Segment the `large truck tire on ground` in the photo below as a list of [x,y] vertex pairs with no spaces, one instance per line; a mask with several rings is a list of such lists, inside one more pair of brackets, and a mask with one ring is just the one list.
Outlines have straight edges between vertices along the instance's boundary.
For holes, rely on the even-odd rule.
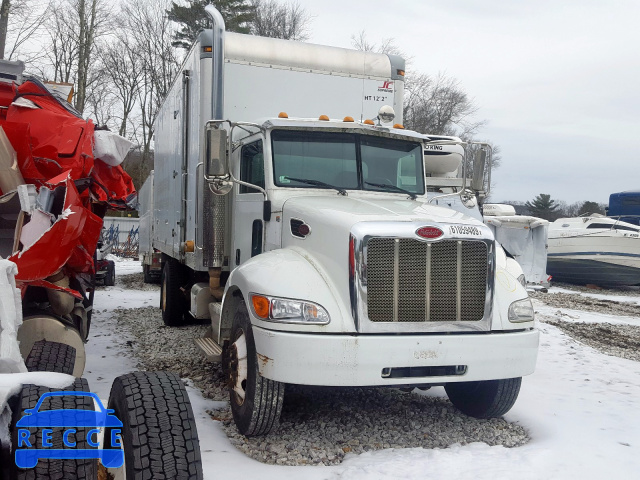
[[163,254],[161,306],[166,325],[180,325],[186,318],[211,319],[210,335],[196,341],[210,361],[224,362],[235,423],[244,435],[262,435],[276,430],[285,385],[407,387],[445,385],[455,405],[467,413],[481,418],[503,415],[516,401],[520,378],[534,371],[538,347],[533,308],[525,288],[507,271],[504,251],[482,219],[478,206],[487,194],[485,168],[488,147],[482,145],[473,162],[465,160],[465,145],[458,138],[425,135],[402,128],[405,61],[399,57],[225,32],[221,15],[209,5],[214,28],[200,32],[156,118],[152,246]]

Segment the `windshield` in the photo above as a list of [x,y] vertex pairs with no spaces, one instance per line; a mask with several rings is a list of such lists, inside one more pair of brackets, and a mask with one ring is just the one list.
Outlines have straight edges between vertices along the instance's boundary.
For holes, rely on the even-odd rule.
[[309,180],[328,185],[320,188],[339,188],[349,190],[387,191],[397,193],[424,194],[422,148],[419,143],[393,139],[346,133],[317,132],[281,130],[275,130],[271,133],[275,184],[282,187],[318,188],[318,185],[312,185]]

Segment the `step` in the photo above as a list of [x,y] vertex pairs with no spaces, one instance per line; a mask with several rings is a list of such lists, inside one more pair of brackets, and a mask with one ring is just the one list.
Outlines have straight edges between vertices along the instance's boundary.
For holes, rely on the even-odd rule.
[[197,347],[201,350],[207,359],[212,362],[220,362],[222,357],[222,349],[214,340],[209,337],[203,337],[194,340]]

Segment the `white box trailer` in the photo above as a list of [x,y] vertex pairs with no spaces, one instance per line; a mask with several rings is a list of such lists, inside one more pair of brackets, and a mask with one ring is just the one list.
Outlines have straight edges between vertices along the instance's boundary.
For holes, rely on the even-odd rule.
[[178,326],[186,316],[211,319],[211,335],[197,342],[211,361],[222,361],[229,378],[231,407],[237,427],[245,435],[266,434],[277,426],[286,383],[335,386],[444,386],[453,403],[468,414],[480,417],[500,416],[515,403],[522,376],[534,372],[538,341],[532,306],[525,289],[505,269],[504,257],[489,228],[472,216],[480,217],[476,203],[467,201],[469,190],[455,193],[463,205],[460,212],[446,206],[425,186],[425,145],[461,143],[457,138],[434,139],[402,128],[402,110],[404,62],[400,57],[225,32],[221,15],[209,5],[214,27],[199,34],[157,117],[155,138],[153,246],[163,253],[161,304],[164,323]]

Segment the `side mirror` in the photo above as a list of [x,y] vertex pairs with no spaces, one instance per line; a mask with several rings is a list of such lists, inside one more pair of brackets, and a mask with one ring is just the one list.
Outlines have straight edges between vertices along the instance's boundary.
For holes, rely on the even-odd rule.
[[227,131],[223,129],[217,124],[206,126],[205,135],[205,156],[204,160],[205,166],[205,175],[207,178],[214,177],[223,177],[229,174],[228,168],[227,149]]
[[473,174],[470,187],[477,192],[484,191],[484,176],[487,153],[486,149],[480,148],[477,152],[473,164]]

